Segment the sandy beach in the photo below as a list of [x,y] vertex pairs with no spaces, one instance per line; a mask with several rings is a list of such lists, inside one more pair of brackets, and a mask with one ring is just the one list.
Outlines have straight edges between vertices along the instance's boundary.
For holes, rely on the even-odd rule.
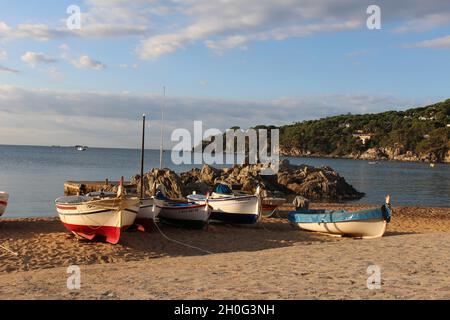
[[[450,299],[450,208],[395,207],[393,218],[383,239],[363,240],[332,237],[295,230],[285,219],[265,218],[255,226],[210,225],[207,231],[187,230],[164,226],[160,229],[170,238],[204,250],[190,248],[169,240],[155,229],[151,233],[125,232],[119,245],[78,240],[64,229],[57,218],[0,219],[0,245],[18,254],[17,256],[0,248],[0,298],[5,299]],[[381,268],[382,289],[368,290],[366,283],[368,277],[367,268],[371,263]],[[67,290],[67,268],[71,265],[79,265],[81,269],[81,290]],[[312,208],[345,208],[351,210],[369,207],[365,205],[315,204]]]

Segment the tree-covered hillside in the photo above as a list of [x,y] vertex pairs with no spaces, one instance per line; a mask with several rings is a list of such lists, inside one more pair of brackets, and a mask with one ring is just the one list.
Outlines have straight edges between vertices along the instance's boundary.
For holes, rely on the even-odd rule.
[[[341,115],[318,120],[306,121],[280,127],[280,145],[285,154],[304,154],[338,156],[345,156],[363,153],[372,148],[384,148],[397,149],[400,154],[408,152],[418,155],[427,155],[431,157],[430,161],[442,161],[449,149],[450,133],[450,99],[445,101],[424,107],[411,109],[404,111],[391,111],[375,114],[353,115]],[[364,143],[360,136],[371,136]]]

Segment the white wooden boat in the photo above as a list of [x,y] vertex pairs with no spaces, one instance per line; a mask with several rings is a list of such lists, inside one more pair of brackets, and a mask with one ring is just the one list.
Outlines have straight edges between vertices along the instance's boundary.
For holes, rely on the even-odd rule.
[[0,191],[0,215],[1,217],[4,213],[6,209],[8,203],[9,195],[8,193]]
[[[219,185],[215,187],[214,191],[209,198],[208,202],[212,209],[211,215],[210,219],[216,221],[244,224],[251,224],[256,223],[261,215],[262,208],[261,204],[261,200],[259,196],[259,186],[255,195],[237,194],[232,193],[228,186],[223,185]],[[187,197],[189,201],[192,201],[199,204],[204,204],[207,199],[207,195],[192,194]]]
[[145,198],[140,200],[140,202],[138,212],[136,219],[136,224],[142,225],[145,229],[147,229],[151,227],[157,220],[162,207],[158,207],[155,202],[153,197],[149,198]]
[[68,230],[81,237],[91,240],[98,236],[105,237],[108,243],[116,244],[120,241],[121,232],[132,226],[138,213],[135,209],[139,204],[139,198],[126,198],[123,194],[123,189],[120,185],[118,194],[116,198],[106,197],[106,198],[87,196],[78,196],[60,197],[55,202],[57,211],[60,219],[63,224]]
[[[137,212],[137,215],[134,223],[141,226],[145,229],[150,229],[153,224],[157,221],[157,218],[161,210],[161,208],[156,205],[153,197],[148,198],[140,199],[140,202],[136,206],[131,209]],[[117,193],[109,192],[105,192],[101,191],[99,192],[92,192],[85,195],[89,197],[100,198],[115,198]]]
[[317,232],[329,235],[340,236],[347,236],[361,238],[365,239],[378,238],[383,236],[386,230],[387,224],[390,220],[392,211],[389,201],[389,197],[387,197],[386,204],[378,208],[350,212],[343,210],[307,210],[303,209],[297,211],[289,212],[288,219],[295,225],[304,230]]
[[193,202],[177,201],[170,200],[163,195],[161,191],[158,191],[154,199],[156,206],[160,209],[159,218],[162,221],[167,223],[195,228],[203,228],[208,224],[211,212],[211,208],[208,204],[208,201],[202,204],[197,204]]

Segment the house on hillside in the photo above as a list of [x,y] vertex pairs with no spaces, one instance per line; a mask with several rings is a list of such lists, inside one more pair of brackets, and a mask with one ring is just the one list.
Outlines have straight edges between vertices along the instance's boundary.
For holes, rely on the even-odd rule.
[[369,141],[373,136],[373,134],[371,133],[365,133],[361,130],[357,130],[357,132],[355,133],[353,133],[353,137],[359,138],[362,142],[365,145],[367,141]]

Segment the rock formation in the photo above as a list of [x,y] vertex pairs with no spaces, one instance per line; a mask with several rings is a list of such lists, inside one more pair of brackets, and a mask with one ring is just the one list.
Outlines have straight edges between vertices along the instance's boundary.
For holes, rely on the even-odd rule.
[[[164,186],[168,196],[172,198],[181,198],[195,191],[203,194],[211,190],[216,183],[224,183],[236,190],[241,190],[245,192],[254,193],[258,185],[262,188],[262,196],[276,196],[299,195],[316,200],[349,200],[358,199],[364,196],[345,181],[339,174],[329,167],[318,168],[305,165],[293,165],[286,160],[280,163],[278,174],[261,175],[262,170],[267,169],[263,164],[247,165],[236,165],[232,167],[220,169],[205,165],[201,169],[194,168],[179,175],[168,169],[161,170],[154,169],[144,175],[145,186],[148,196],[154,192],[155,183],[159,183]],[[136,175],[132,180],[137,186],[137,190],[140,190],[140,176]]]

